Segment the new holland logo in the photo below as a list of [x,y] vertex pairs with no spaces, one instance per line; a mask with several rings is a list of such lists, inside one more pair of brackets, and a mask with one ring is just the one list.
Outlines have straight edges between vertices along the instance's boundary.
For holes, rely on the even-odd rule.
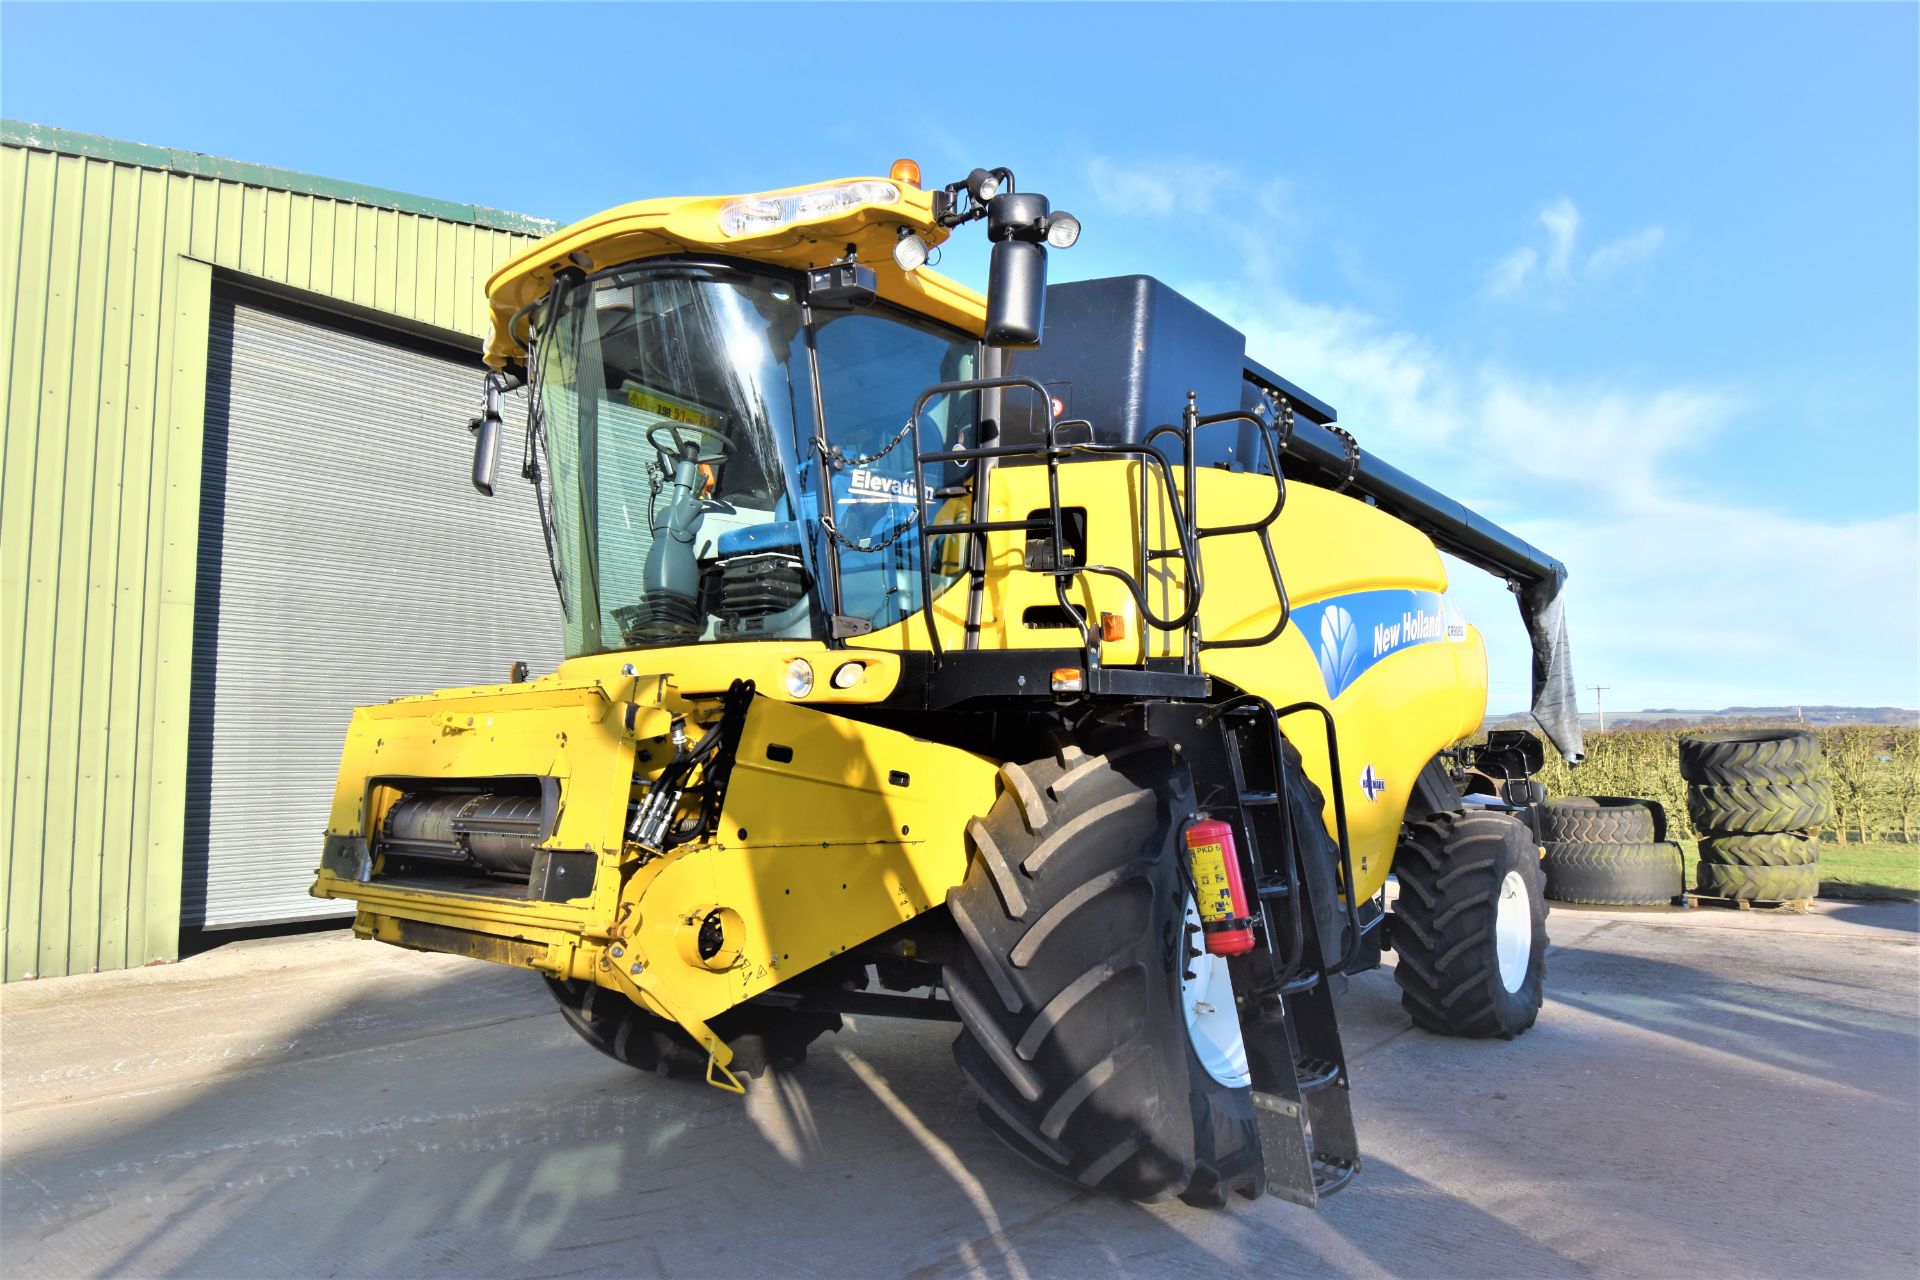
[[1383,777],[1378,774],[1369,762],[1364,768],[1360,776],[1360,786],[1363,793],[1370,802],[1376,802],[1386,789],[1387,785]]
[[1430,591],[1388,589],[1353,593],[1297,607],[1292,618],[1310,644],[1330,698],[1339,696],[1378,663],[1398,652],[1427,644],[1464,642],[1468,636],[1465,620],[1443,594]]
[[1338,691],[1351,682],[1360,658],[1358,635],[1351,616],[1345,609],[1333,604],[1327,608],[1321,618],[1318,651],[1318,664],[1329,691]]

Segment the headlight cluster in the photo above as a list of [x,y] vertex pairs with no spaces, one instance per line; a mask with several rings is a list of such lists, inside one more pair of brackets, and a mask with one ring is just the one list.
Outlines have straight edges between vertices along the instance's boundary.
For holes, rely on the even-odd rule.
[[719,226],[725,235],[732,237],[768,232],[794,223],[816,220],[866,205],[890,205],[900,202],[900,190],[894,183],[874,179],[827,185],[791,193],[746,196],[729,201],[719,211]]

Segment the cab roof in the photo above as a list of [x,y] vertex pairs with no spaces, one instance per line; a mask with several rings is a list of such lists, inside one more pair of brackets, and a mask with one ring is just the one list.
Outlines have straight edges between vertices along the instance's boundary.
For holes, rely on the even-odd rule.
[[[978,292],[925,268],[906,273],[893,261],[892,250],[904,226],[934,247],[951,234],[933,219],[932,193],[892,177],[858,177],[742,195],[655,198],[622,205],[567,226],[505,263],[489,279],[486,286],[493,326],[484,358],[495,369],[524,358],[523,333],[509,333],[514,314],[546,294],[556,273],[569,267],[590,272],[661,256],[702,253],[796,269],[824,266],[844,258],[851,245],[860,263],[874,270],[881,299],[978,336],[985,330],[985,298]],[[858,183],[893,188],[897,200],[866,202],[811,218],[796,218],[769,229],[728,234],[721,213],[740,202],[771,202]]]

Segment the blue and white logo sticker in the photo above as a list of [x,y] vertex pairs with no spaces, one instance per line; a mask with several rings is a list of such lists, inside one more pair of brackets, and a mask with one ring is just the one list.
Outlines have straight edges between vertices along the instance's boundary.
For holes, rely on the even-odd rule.
[[1466,634],[1466,621],[1445,595],[1429,591],[1393,589],[1352,593],[1297,607],[1292,617],[1313,648],[1329,697],[1337,697],[1377,663],[1393,653],[1422,644],[1464,641]]
[[1361,791],[1370,802],[1377,801],[1387,788],[1386,780],[1377,773],[1373,765],[1369,763],[1364,767],[1359,779]]

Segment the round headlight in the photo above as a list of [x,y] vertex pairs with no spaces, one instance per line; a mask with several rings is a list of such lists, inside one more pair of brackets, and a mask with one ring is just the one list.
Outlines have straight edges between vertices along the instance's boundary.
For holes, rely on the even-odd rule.
[[864,664],[855,661],[842,664],[834,671],[830,683],[834,689],[843,690],[850,688],[860,680],[864,669]]
[[892,251],[893,258],[903,272],[912,272],[925,264],[929,256],[929,247],[923,238],[902,228],[902,232],[897,239]]
[[812,691],[814,682],[813,669],[805,659],[794,659],[787,666],[784,682],[787,691],[793,698],[803,698]]
[[1048,244],[1055,249],[1065,249],[1071,247],[1078,239],[1081,228],[1079,222],[1073,215],[1063,212],[1052,214],[1047,223],[1046,237]]

